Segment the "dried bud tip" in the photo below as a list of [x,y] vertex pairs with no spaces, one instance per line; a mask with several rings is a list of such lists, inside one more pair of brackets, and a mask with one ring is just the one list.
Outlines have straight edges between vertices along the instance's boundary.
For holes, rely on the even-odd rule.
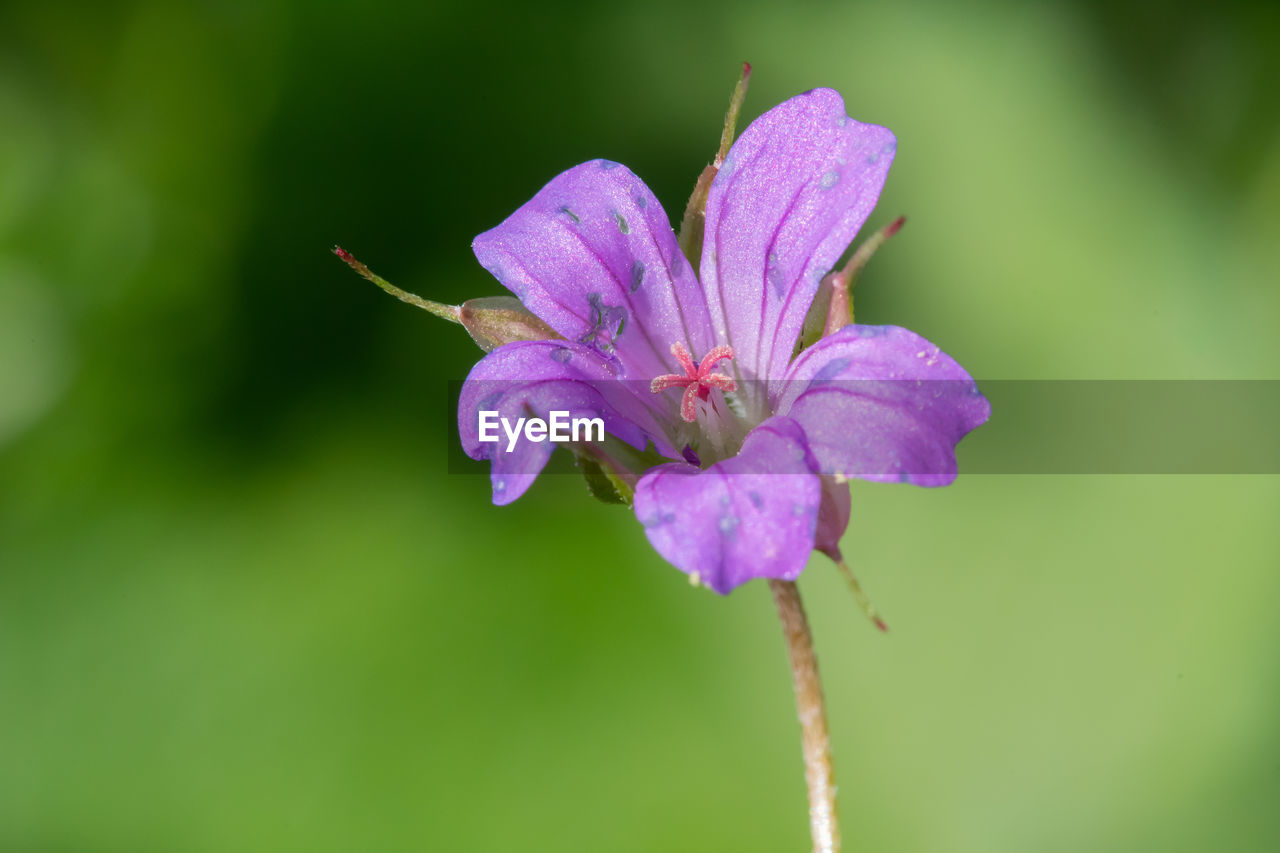
[[744,82],[749,79],[752,69],[751,63],[743,61],[742,78]]
[[885,238],[894,236],[902,227],[905,223],[906,219],[904,215],[899,217],[883,229]]
[[887,633],[889,629],[886,623],[880,617],[875,617],[873,620],[874,625],[882,632]]
[[354,257],[351,253],[339,246],[335,245],[332,250],[334,254],[347,264],[351,269],[363,277],[376,283],[375,278],[367,266]]

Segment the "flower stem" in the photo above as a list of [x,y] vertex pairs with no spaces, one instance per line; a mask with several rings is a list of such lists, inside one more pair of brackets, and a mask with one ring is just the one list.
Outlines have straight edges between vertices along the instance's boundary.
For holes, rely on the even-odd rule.
[[808,791],[810,822],[814,853],[839,853],[841,846],[836,810],[836,788],[823,695],[811,633],[797,586],[794,582],[770,579],[769,584],[783,627],[791,665],[798,717],[801,725],[802,747]]

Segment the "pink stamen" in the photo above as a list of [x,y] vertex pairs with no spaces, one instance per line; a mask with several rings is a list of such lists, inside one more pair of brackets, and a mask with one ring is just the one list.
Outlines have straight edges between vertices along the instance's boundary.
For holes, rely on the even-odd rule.
[[682,396],[680,410],[681,418],[685,421],[691,423],[695,421],[697,412],[696,408],[699,395],[701,394],[701,387],[696,383],[690,383]]
[[681,387],[685,389],[681,399],[680,414],[684,421],[691,423],[696,420],[698,400],[707,400],[712,387],[724,391],[733,391],[737,389],[736,381],[726,374],[710,372],[719,362],[734,358],[733,348],[726,345],[717,346],[707,353],[699,365],[695,363],[687,348],[681,343],[674,343],[669,350],[685,371],[685,375],[667,374],[656,377],[651,382],[651,392],[658,393],[673,387]]
[[656,378],[651,381],[651,393],[658,393],[672,387],[684,387],[696,381],[688,376],[683,377],[672,374],[668,374]]
[[718,388],[724,391],[735,391],[737,388],[736,381],[732,378],[724,374],[716,373],[712,373],[707,375],[702,379],[703,384]]
[[679,363],[689,377],[696,378],[698,370],[695,366],[691,355],[685,346],[681,343],[677,342],[670,347],[670,351]]
[[699,375],[707,373],[713,367],[721,360],[730,359],[734,358],[734,351],[729,345],[721,345],[712,349],[703,359],[699,366],[698,371]]

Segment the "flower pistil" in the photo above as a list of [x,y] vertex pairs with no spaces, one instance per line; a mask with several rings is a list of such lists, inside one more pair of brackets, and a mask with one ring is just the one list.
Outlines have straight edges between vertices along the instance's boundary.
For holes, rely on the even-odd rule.
[[678,342],[671,345],[670,351],[685,372],[684,376],[677,374],[665,374],[652,379],[650,387],[651,393],[659,393],[671,387],[685,387],[681,401],[680,414],[684,422],[693,423],[696,419],[696,404],[698,400],[706,400],[712,387],[731,392],[737,389],[737,382],[729,375],[711,371],[719,362],[734,359],[734,351],[729,345],[719,345],[710,350],[699,364],[695,364],[690,353],[683,343]]

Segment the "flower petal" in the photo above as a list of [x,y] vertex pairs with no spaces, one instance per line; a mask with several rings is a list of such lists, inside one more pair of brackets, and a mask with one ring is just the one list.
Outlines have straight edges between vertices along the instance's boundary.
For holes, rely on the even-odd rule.
[[620,359],[628,377],[649,379],[664,373],[678,372],[669,348],[681,342],[700,354],[712,345],[710,323],[705,300],[691,268],[679,248],[665,212],[648,188],[627,168],[611,161],[598,160],[578,165],[555,178],[499,226],[478,236],[472,245],[479,262],[534,313],[567,339],[586,344]]
[[642,451],[651,440],[659,452],[674,459],[680,454],[670,446],[640,392],[648,396],[648,388],[632,389],[636,383],[617,379],[617,365],[589,346],[561,341],[512,342],[493,351],[476,364],[464,384],[459,400],[458,425],[463,450],[473,459],[490,459],[494,504],[508,504],[524,493],[541,472],[556,445],[548,441],[530,441],[520,432],[511,448],[503,425],[488,432],[496,441],[480,441],[480,412],[495,412],[515,429],[519,418],[549,418],[551,411],[567,412],[569,418],[602,418],[607,433]]
[[902,481],[924,486],[948,485],[956,476],[955,446],[966,434],[989,419],[990,405],[967,373],[949,356],[921,336],[900,327],[851,325],[806,349],[792,366],[783,385],[775,388],[777,411],[799,422],[822,474],[878,481]]
[[652,468],[639,480],[633,505],[649,540],[659,554],[681,570],[722,595],[754,577],[793,579],[801,573],[812,551],[820,501],[820,480],[813,472],[813,460],[806,452],[803,431],[791,420],[775,416],[749,433],[739,454],[703,470],[691,464],[675,463]]
[[752,123],[732,147],[711,188],[707,208],[701,275],[718,341],[732,345],[737,355],[736,368],[749,379],[782,376],[821,278],[835,264],[875,206],[897,147],[893,133],[882,127],[856,122],[847,116],[840,94],[828,89],[816,89],[784,102]]

